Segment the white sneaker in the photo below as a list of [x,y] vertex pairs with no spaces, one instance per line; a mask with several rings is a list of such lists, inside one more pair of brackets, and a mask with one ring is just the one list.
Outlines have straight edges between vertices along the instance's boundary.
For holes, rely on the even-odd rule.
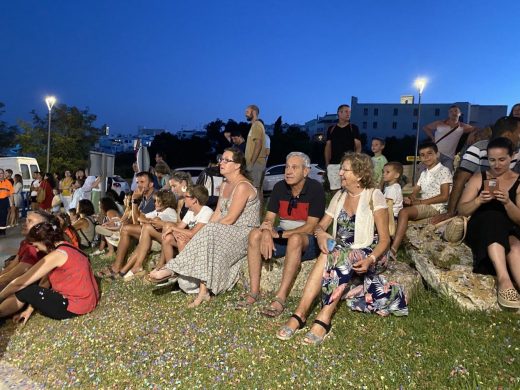
[[104,253],[105,253],[105,249],[101,250],[99,249],[95,251],[91,254],[94,256],[98,256]]

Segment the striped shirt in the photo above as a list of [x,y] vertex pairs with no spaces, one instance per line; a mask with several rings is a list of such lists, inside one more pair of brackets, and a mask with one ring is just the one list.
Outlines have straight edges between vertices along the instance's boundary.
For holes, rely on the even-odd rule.
[[[466,151],[461,160],[459,168],[464,171],[471,173],[474,173],[479,171],[484,172],[489,169],[489,164],[487,156],[487,147],[490,140],[481,140],[470,146]],[[520,172],[520,163],[517,167],[517,162],[519,158],[519,151],[516,151],[513,155],[510,165],[510,169],[514,170],[516,172]]]

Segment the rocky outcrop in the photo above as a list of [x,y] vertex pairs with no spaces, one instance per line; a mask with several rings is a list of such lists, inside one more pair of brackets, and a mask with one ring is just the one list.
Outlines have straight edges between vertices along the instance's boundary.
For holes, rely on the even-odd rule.
[[472,310],[498,310],[496,296],[495,279],[491,276],[472,273],[472,252],[465,244],[453,245],[442,240],[439,233],[435,231],[432,225],[425,225],[415,224],[408,227],[407,234],[409,242],[407,249],[417,270],[430,287],[442,294],[451,297],[462,307]]

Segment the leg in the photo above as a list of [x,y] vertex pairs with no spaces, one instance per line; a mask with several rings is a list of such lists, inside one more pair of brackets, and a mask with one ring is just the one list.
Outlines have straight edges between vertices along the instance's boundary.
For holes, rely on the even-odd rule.
[[310,330],[305,337],[303,341],[307,344],[311,344],[316,345],[321,343],[329,332],[333,314],[334,314],[337,307],[341,299],[335,299],[331,304],[323,306],[321,310],[316,318],[314,323]]
[[177,240],[175,238],[173,234],[168,234],[163,240],[161,245],[163,254],[161,259],[163,259],[162,263],[160,262],[156,268],[160,268],[164,266],[166,262],[173,258],[174,256],[174,248],[177,244]]
[[493,243],[488,246],[488,254],[492,262],[495,269],[497,275],[498,289],[501,290],[508,289],[513,287],[507,268],[505,250],[503,246],[497,243]]
[[509,270],[513,279],[516,284],[517,288],[520,288],[520,240],[513,236],[509,236],[510,247],[510,251],[506,258],[507,264],[508,264]]
[[116,272],[120,272],[124,262],[126,255],[131,243],[132,238],[138,239],[140,235],[141,231],[141,226],[134,224],[124,225],[121,229],[119,245],[116,253],[116,257],[115,261],[112,265],[112,271]]
[[210,295],[205,283],[201,282],[200,283],[199,288],[199,292],[195,300],[188,305],[189,308],[194,308],[202,304],[202,303],[210,300]]
[[135,263],[133,267],[132,266],[132,271],[135,273],[141,270],[143,265],[144,261],[149,253],[152,245],[152,241],[155,240],[161,243],[162,241],[162,234],[156,230],[150,225],[146,225],[141,236],[139,243],[140,248],[135,257]]
[[262,257],[260,251],[260,246],[262,235],[261,229],[255,228],[250,233],[248,239],[248,249],[247,254],[249,278],[250,282],[250,290],[249,295],[246,299],[248,304],[252,304],[258,299],[260,292],[260,285],[262,262]]
[[406,207],[401,210],[398,215],[398,219],[396,229],[395,237],[391,246],[391,251],[395,256],[405,235],[408,227],[408,221],[417,219],[418,214],[417,209],[411,205],[410,207]]
[[11,315],[17,312],[22,309],[25,304],[25,303],[18,300],[14,294],[4,300],[0,305],[0,318],[6,317]]

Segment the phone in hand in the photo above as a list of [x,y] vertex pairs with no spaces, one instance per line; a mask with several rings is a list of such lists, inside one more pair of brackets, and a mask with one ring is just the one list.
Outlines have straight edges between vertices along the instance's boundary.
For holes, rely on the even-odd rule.
[[494,191],[499,189],[498,182],[496,179],[488,179],[484,180],[484,190],[489,192],[493,195]]
[[333,239],[329,239],[331,238],[327,239],[327,250],[330,252],[332,252],[334,249],[336,245],[336,241]]

